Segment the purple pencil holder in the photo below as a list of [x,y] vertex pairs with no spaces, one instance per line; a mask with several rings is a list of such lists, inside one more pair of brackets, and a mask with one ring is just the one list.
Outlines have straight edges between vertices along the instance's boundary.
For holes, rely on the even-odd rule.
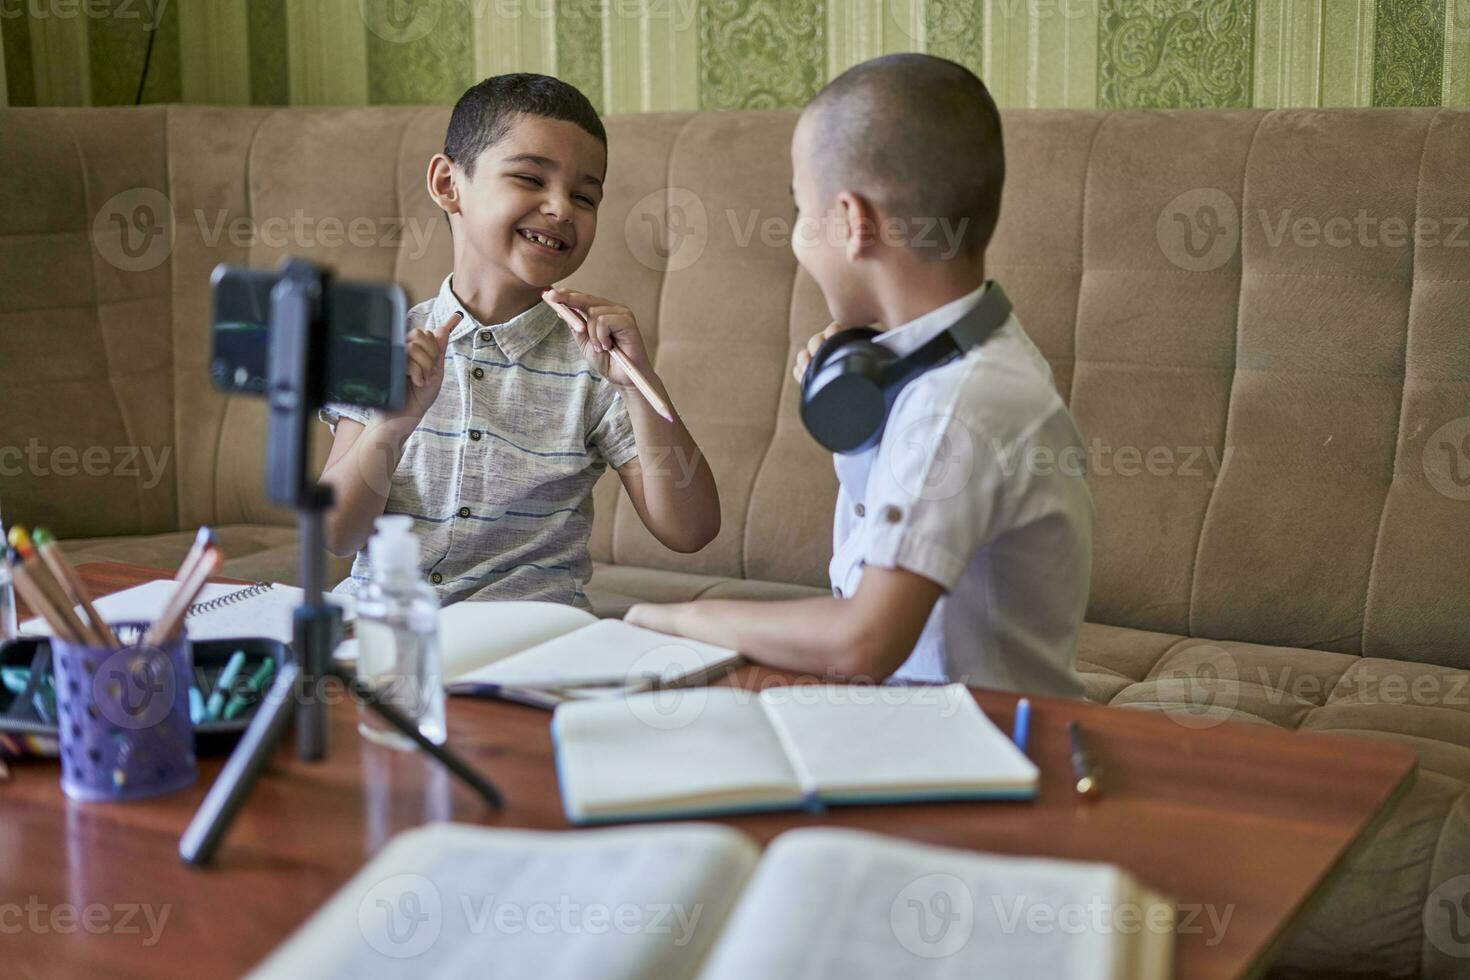
[[115,801],[139,799],[168,793],[191,785],[197,778],[193,727],[187,706],[191,672],[190,648],[186,637],[156,647],[141,642],[147,624],[113,624],[114,632],[120,637],[137,637],[136,642],[113,648],[74,644],[56,637],[50,641],[57,697],[63,789],[71,799],[82,801]]

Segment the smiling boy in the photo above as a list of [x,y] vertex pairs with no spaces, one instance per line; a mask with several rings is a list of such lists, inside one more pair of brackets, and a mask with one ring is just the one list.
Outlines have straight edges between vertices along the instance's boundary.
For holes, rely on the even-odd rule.
[[[327,519],[327,545],[338,556],[357,552],[351,575],[335,591],[354,593],[371,575],[365,544],[375,519],[386,512],[410,515],[420,542],[420,567],[445,603],[466,599],[539,599],[589,607],[583,588],[591,574],[592,487],[608,466],[614,467],[641,520],[661,543],[676,551],[697,552],[719,532],[720,510],[713,475],[683,421],[660,418],[609,351],[616,346],[670,405],[669,395],[653,370],[632,311],[609,299],[552,287],[579,268],[593,243],[607,162],[606,133],[593,107],[576,88],[546,75],[512,74],[488,78],[466,91],[454,108],[442,152],[430,159],[428,193],[447,216],[453,237],[454,268],[434,297],[409,311],[407,400],[401,411],[369,413],[334,405],[322,412],[335,437],[321,480],[334,488],[336,504]],[[588,319],[584,329],[565,327],[546,299],[579,309]],[[639,458],[666,459],[694,460],[694,468],[642,467]]]
[[[959,351],[899,390],[876,446],[834,458],[840,487],[833,526],[832,596],[780,602],[705,600],[687,604],[634,606],[625,617],[635,624],[736,648],[747,658],[776,667],[854,679],[958,682],[1056,696],[1079,696],[1083,690],[1073,663],[1090,580],[1093,501],[1076,467],[1027,465],[1032,459],[1082,459],[1082,440],[1055,387],[1050,368],[1013,313],[985,341]],[[901,358],[931,343],[973,313],[996,285],[985,280],[985,252],[998,218],[1005,167],[1000,118],[984,83],[959,64],[926,55],[900,53],[861,63],[832,81],[804,110],[792,139],[793,193],[799,217],[792,250],[824,295],[835,322],[799,353],[794,371],[799,381],[825,338],[839,329],[873,324],[880,344]],[[959,249],[940,249],[928,231],[936,222],[957,232]]]

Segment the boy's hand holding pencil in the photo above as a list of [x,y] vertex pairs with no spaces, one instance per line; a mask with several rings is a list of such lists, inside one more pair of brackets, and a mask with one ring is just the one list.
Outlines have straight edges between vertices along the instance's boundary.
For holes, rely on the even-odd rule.
[[542,297],[571,328],[583,356],[597,373],[619,388],[636,388],[655,410],[669,422],[675,421],[671,408],[649,379],[652,370],[633,312],[625,306],[584,292],[553,288],[543,292]]

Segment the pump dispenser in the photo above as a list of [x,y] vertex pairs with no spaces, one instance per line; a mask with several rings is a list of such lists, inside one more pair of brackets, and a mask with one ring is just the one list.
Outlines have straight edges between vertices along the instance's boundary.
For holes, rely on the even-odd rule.
[[[381,697],[418,723],[423,735],[438,745],[446,740],[445,708],[438,626],[439,601],[436,592],[424,581],[418,566],[418,541],[412,532],[412,519],[405,515],[388,515],[375,520],[376,533],[369,541],[370,582],[358,597],[356,627],[359,676],[379,690]],[[399,749],[414,749],[413,743],[381,722],[373,712],[359,711],[359,731],[370,740]]]

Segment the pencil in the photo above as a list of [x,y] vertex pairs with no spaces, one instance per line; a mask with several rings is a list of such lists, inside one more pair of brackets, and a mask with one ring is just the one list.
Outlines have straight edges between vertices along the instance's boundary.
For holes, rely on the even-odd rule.
[[179,567],[174,578],[174,582],[181,582],[185,580],[195,564],[199,561],[207,549],[215,545],[214,534],[208,526],[202,526],[199,530],[188,554]]
[[195,565],[188,578],[179,584],[159,618],[154,622],[145,636],[144,643],[153,646],[172,641],[177,635],[187,614],[189,607],[222,561],[222,553],[216,548],[209,548]]
[[[647,379],[632,363],[620,349],[614,347],[609,349],[610,355],[623,369],[633,381],[635,386],[652,407],[663,417],[672,424],[675,420],[671,407],[658,393]],[[580,310],[562,303],[545,300],[577,333],[585,329],[587,324],[586,315]]]
[[21,561],[21,566],[29,576],[34,586],[46,597],[61,621],[68,625],[68,633],[75,641],[95,645],[100,644],[100,636],[96,636],[88,625],[84,624],[74,611],[72,600],[66,591],[54,578],[39,556],[27,530],[22,525],[12,525],[8,537],[9,546],[17,553]]
[[56,637],[75,643],[81,642],[80,638],[62,617],[49,597],[36,585],[15,549],[11,548],[8,552],[8,559],[15,589],[33,612],[44,620]]
[[100,645],[115,647],[119,645],[118,638],[96,610],[89,592],[72,565],[67,559],[57,538],[47,528],[37,527],[32,537],[37,550],[58,581],[69,594],[71,599],[83,608],[93,632]]

